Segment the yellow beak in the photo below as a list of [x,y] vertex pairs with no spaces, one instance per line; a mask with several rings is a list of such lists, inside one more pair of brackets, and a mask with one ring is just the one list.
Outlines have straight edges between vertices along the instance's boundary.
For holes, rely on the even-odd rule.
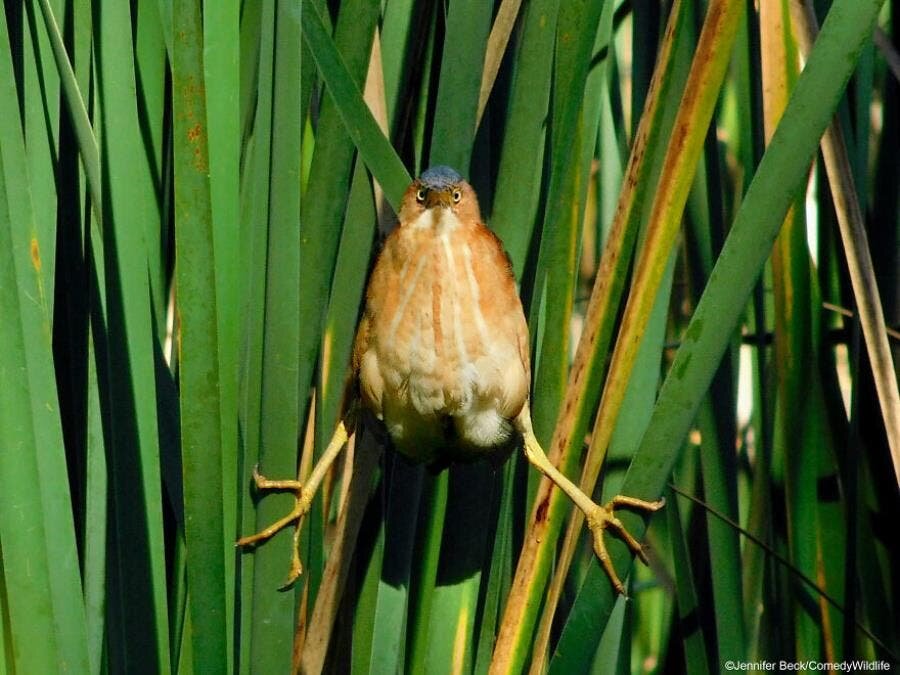
[[440,190],[432,189],[427,191],[425,202],[426,208],[430,209],[439,206],[445,208],[450,208],[452,201],[451,190]]

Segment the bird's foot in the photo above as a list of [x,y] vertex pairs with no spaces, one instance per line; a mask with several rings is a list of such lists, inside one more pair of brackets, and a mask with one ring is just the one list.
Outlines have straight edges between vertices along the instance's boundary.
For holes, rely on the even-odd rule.
[[593,536],[594,551],[616,591],[620,594],[625,595],[625,587],[616,572],[606,548],[604,540],[604,531],[608,528],[614,531],[639,558],[647,565],[648,560],[642,546],[627,530],[614,513],[616,508],[622,506],[654,513],[665,505],[665,499],[651,502],[627,496],[617,495],[610,500],[605,506],[596,505],[590,512],[586,512],[587,525]]
[[301,576],[303,569],[298,550],[299,536],[303,517],[309,512],[312,499],[312,492],[305,489],[302,483],[296,480],[270,480],[258,472],[258,468],[254,466],[253,477],[255,486],[257,491],[289,491],[295,493],[295,504],[290,512],[264,529],[255,534],[238,539],[235,545],[240,547],[255,546],[266,541],[293,522],[295,528],[293,537],[292,558],[288,577],[281,589],[286,591]]

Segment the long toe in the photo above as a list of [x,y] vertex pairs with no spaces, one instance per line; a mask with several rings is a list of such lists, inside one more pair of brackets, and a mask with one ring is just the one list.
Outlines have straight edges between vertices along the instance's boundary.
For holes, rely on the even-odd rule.
[[287,578],[284,583],[278,590],[285,591],[290,589],[302,574],[303,568],[299,554],[295,548],[292,558],[290,569]]
[[617,593],[621,594],[625,593],[624,585],[618,576],[613,565],[605,545],[603,529],[592,530],[594,551],[601,565]]
[[240,538],[236,543],[237,546],[244,546],[257,544],[270,538],[287,526],[297,521],[301,518],[309,511],[311,500],[301,493],[297,498],[293,509],[285,516],[259,532],[255,534]]
[[621,506],[625,506],[634,509],[646,511],[651,513],[659,510],[665,505],[666,501],[664,497],[654,501],[649,501],[633,497],[622,495],[615,495],[608,503],[606,508],[610,511]]
[[609,528],[615,531],[618,536],[622,539],[634,554],[641,558],[642,562],[648,565],[648,561],[642,545],[634,538],[617,517],[612,516],[607,524]]

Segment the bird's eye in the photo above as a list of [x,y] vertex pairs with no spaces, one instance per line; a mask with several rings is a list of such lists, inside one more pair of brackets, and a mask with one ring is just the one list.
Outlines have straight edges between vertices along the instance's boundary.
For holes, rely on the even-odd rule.
[[416,199],[419,203],[423,203],[425,200],[426,194],[426,190],[423,188],[419,188],[416,194]]
[[458,203],[461,199],[461,191],[457,189],[458,190],[454,190],[452,194],[452,198],[454,203]]

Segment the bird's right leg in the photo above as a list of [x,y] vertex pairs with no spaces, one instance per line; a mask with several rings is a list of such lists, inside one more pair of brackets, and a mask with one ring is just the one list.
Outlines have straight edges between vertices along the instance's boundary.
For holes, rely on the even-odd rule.
[[295,495],[295,505],[289,513],[257,533],[238,539],[236,546],[255,546],[267,540],[287,526],[294,522],[291,566],[287,580],[282,588],[286,588],[293,584],[302,573],[302,565],[299,554],[299,539],[303,517],[308,513],[314,496],[326,474],[348,439],[348,432],[343,419],[338,425],[325,451],[313,469],[307,481],[291,480],[271,480],[259,473],[255,466],[253,474],[255,487],[259,491],[292,491]]
[[640,543],[628,531],[615,515],[614,511],[619,505],[649,512],[657,511],[664,506],[666,500],[649,501],[627,496],[615,495],[605,506],[596,504],[550,462],[534,434],[532,427],[528,402],[513,423],[523,437],[525,454],[530,463],[556,484],[574,503],[585,515],[588,527],[592,533],[595,553],[616,591],[620,594],[625,594],[625,588],[614,568],[606,547],[603,535],[607,529],[613,530],[646,565],[647,558]]

